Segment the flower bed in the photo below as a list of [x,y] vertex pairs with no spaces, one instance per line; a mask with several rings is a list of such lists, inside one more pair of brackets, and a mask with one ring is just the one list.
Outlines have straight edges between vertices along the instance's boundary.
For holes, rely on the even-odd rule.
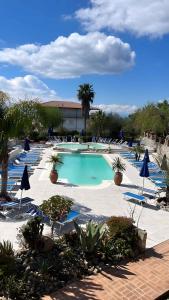
[[[134,258],[139,254],[139,239],[136,228],[133,223],[132,219],[120,217],[111,217],[105,224],[97,224],[91,221],[87,223],[86,228],[82,228],[75,222],[75,230],[56,239],[51,238],[43,235],[43,225],[39,217],[28,221],[29,222],[20,229],[20,239],[22,246],[21,250],[16,254],[14,254],[11,243],[0,244],[0,296],[4,296],[10,299],[28,299],[33,300],[40,299],[44,294],[51,293],[64,286],[70,281],[82,278],[87,275],[95,274],[101,271],[107,265],[111,265],[118,262],[122,259],[127,258],[129,259]],[[61,208],[64,204],[63,198],[57,200]],[[45,209],[47,212],[47,202],[45,202]]]

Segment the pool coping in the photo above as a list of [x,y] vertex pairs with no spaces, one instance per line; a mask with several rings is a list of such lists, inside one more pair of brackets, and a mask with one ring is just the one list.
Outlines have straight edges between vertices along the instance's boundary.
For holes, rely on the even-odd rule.
[[[68,184],[73,187],[77,189],[87,189],[94,190],[103,189],[108,187],[113,184],[114,186],[115,184],[113,180],[113,173],[112,176],[112,180],[102,180],[102,183],[101,183],[97,185],[80,185],[76,186],[72,184],[67,181],[68,182],[64,182],[68,179],[64,178],[60,178],[62,179],[57,182]],[[103,153],[92,153],[84,152],[80,153],[79,151],[79,154],[84,155],[99,155],[104,157],[104,158],[110,166],[111,168],[112,166],[112,159],[110,155],[111,154]],[[65,152],[54,150],[53,150],[56,155],[57,152],[57,156],[59,154],[64,154],[66,153],[71,155],[73,153],[69,151],[63,151]],[[124,179],[128,182],[129,181],[128,177],[124,174],[123,175]]]

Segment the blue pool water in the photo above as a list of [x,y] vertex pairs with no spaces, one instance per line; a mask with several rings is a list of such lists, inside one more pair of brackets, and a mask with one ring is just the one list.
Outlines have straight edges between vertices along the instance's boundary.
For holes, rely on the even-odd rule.
[[58,154],[62,161],[64,163],[58,166],[57,167],[58,172],[59,176],[59,179],[65,179],[70,183],[74,185],[97,185],[101,184],[103,180],[112,180],[114,175],[113,171],[112,171],[111,167],[102,155],[79,154],[79,153],[74,154],[70,154],[62,153],[63,154]]
[[59,143],[61,144],[57,144],[56,147],[72,150],[85,150],[85,149],[87,150],[88,148],[93,149],[104,149],[107,147],[104,145],[102,145],[98,143],[81,143],[83,144],[77,143]]

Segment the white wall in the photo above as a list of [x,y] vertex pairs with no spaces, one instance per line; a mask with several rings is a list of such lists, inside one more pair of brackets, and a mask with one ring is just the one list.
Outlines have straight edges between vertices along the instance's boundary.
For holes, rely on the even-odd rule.
[[80,132],[84,129],[84,119],[82,118],[64,118],[63,127],[66,129],[71,131],[76,130]]

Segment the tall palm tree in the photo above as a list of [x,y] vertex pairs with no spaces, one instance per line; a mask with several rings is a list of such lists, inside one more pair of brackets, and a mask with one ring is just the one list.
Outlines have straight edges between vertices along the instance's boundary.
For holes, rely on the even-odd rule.
[[48,111],[43,107],[38,102],[33,100],[27,101],[20,101],[16,103],[10,102],[8,95],[0,90],[0,161],[2,173],[1,178],[1,186],[0,199],[6,199],[10,198],[7,192],[8,169],[9,153],[10,149],[9,148],[9,140],[12,138],[17,138],[22,137],[24,132],[28,133],[31,131],[32,125],[36,123],[36,124],[45,125],[48,123]]
[[82,107],[82,112],[84,119],[84,129],[86,135],[86,129],[87,119],[89,118],[90,104],[93,103],[93,98],[94,100],[95,93],[93,89],[93,86],[89,84],[81,84],[83,85],[79,85],[79,88],[77,92],[77,96],[79,101],[81,101]]

